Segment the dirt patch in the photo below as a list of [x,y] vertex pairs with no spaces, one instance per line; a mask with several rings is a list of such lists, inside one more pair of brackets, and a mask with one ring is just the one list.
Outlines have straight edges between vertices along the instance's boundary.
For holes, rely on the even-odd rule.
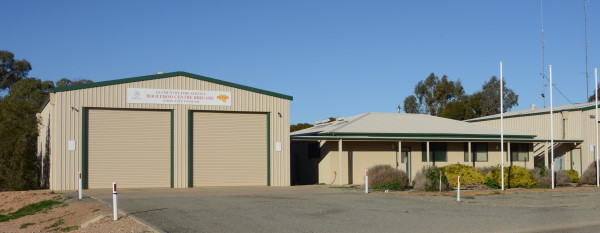
[[[112,216],[112,209],[108,206],[93,199],[87,198],[80,200],[73,198],[68,194],[58,194],[45,190],[38,190],[36,191],[28,191],[0,192],[0,214],[6,215],[15,211],[27,205],[37,203],[46,200],[55,200],[63,202],[63,204],[59,204],[48,210],[43,211],[36,214],[22,217],[4,222],[0,222],[0,232],[153,232],[151,229],[138,223],[127,216],[120,216],[119,221],[113,221]],[[106,216],[84,228],[80,227],[85,223],[102,215]]]

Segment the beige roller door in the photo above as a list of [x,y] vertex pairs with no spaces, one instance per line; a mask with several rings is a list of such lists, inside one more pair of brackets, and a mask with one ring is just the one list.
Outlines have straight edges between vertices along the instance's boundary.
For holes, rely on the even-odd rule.
[[116,110],[95,109],[90,109],[88,119],[88,188],[110,188],[113,181],[117,182],[119,187],[126,188],[153,187],[170,187],[170,129],[171,125],[170,120],[172,114],[168,111]]
[[267,185],[267,114],[242,113],[193,112],[193,119],[193,186],[233,186],[256,185]]

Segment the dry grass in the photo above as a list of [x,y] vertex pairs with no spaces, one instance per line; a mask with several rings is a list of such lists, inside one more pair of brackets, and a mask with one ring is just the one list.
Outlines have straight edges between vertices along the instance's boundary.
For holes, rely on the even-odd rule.
[[586,184],[595,185],[596,183],[596,169],[595,162],[592,162],[588,167],[580,178],[579,184]]
[[402,171],[397,170],[393,168],[389,165],[377,165],[368,169],[369,171],[369,182],[372,188],[375,189],[403,190],[408,189],[408,178],[406,173]]

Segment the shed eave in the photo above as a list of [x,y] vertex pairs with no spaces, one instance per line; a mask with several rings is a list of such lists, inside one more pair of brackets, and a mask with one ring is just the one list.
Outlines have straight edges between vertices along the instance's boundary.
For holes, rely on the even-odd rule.
[[234,83],[216,79],[204,76],[194,74],[181,71],[167,73],[151,75],[128,78],[112,80],[78,85],[62,87],[57,87],[52,90],[53,93],[84,89],[98,87],[122,84],[143,81],[159,79],[180,76],[182,76],[202,81],[204,81],[222,85],[235,88],[253,92],[266,95],[288,100],[293,100],[293,97],[288,95],[278,93],[256,88]]

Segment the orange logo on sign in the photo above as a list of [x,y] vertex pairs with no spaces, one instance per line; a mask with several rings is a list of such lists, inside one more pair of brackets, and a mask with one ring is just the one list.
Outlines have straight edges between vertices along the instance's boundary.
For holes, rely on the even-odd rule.
[[227,99],[229,99],[229,96],[222,94],[220,95],[218,95],[217,98],[222,101],[225,102],[227,102]]

